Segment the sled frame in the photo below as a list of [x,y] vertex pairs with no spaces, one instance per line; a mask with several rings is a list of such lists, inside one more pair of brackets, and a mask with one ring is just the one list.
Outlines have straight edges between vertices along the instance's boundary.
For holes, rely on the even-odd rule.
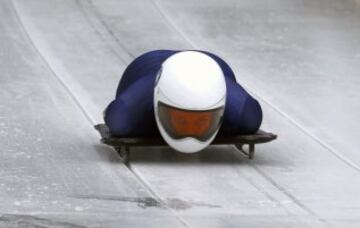
[[[160,137],[117,137],[112,135],[109,128],[106,124],[98,124],[93,127],[100,133],[101,138],[101,142],[114,148],[118,153],[123,160],[125,164],[129,165],[130,155],[130,148],[133,147],[165,146],[169,145]],[[277,139],[277,135],[262,130],[258,130],[255,134],[247,134],[232,136],[219,136],[214,139],[211,145],[234,145],[239,152],[246,157],[251,160],[254,158],[255,152],[255,144],[267,143],[276,139]],[[247,149],[244,148],[245,145],[249,145]]]

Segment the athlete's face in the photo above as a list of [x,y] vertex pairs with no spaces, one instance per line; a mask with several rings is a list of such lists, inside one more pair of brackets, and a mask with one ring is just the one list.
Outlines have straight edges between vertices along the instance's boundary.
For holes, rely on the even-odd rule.
[[223,106],[218,108],[200,111],[197,111],[181,109],[167,105],[159,101],[158,106],[158,115],[163,127],[170,136],[175,139],[180,139],[188,137],[192,137],[197,139],[201,141],[205,141],[208,139],[218,130],[220,126],[224,108]]
[[198,112],[200,113],[192,112],[187,112],[185,111],[177,110],[171,109],[173,110],[169,110],[170,121],[175,131],[176,132],[180,134],[178,135],[191,135],[195,136],[200,137],[205,134],[206,134],[210,127],[212,118],[212,113],[208,112]]

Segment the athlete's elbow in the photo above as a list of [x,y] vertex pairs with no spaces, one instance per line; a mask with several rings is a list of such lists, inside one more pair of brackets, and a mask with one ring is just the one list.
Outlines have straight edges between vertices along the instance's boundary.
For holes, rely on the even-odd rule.
[[249,96],[246,102],[244,110],[242,117],[242,121],[240,121],[244,124],[242,128],[243,128],[244,133],[256,133],[260,127],[262,122],[263,116],[263,114],[262,109],[258,101]]

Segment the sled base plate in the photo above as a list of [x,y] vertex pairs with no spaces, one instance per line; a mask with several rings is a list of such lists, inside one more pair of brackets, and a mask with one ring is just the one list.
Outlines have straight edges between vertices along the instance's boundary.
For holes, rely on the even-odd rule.
[[[130,154],[130,147],[136,147],[159,146],[167,146],[168,144],[160,137],[117,137],[112,135],[109,128],[106,124],[98,124],[94,126],[96,130],[100,133],[101,137],[101,143],[114,147],[115,149],[120,155],[125,163],[128,163]],[[210,145],[233,145],[244,155],[250,159],[254,159],[255,148],[255,144],[266,143],[275,140],[277,137],[277,135],[262,130],[258,130],[255,134],[247,134],[232,136],[217,136]],[[248,145],[248,150],[244,150],[244,145]]]

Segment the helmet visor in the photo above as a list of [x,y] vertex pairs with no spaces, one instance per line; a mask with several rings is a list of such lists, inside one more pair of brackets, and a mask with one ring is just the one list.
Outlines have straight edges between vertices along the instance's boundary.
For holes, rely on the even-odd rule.
[[224,110],[224,105],[218,108],[207,110],[195,111],[177,108],[158,101],[158,113],[159,119],[162,125],[165,130],[172,138],[177,139],[181,139],[187,137],[192,137],[197,139],[201,141],[206,141],[211,138],[216,131],[220,128],[222,121],[223,114]]

